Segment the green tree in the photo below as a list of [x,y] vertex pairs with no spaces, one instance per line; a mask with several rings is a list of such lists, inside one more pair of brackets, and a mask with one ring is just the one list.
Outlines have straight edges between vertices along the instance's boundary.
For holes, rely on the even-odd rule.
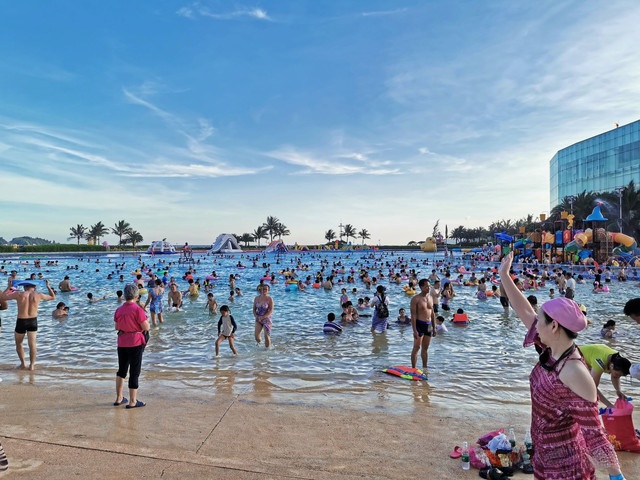
[[291,234],[289,230],[284,224],[280,223],[278,223],[274,229],[274,235],[276,235],[280,240],[283,236],[287,236]]
[[344,229],[343,233],[346,238],[346,241],[348,244],[350,236],[355,238],[357,236],[357,232],[356,228],[350,224],[348,224],[344,226]]
[[459,244],[464,237],[465,239],[465,232],[466,228],[464,226],[460,225],[452,230],[450,238],[454,239],[457,245],[458,244]]
[[125,220],[121,220],[115,224],[111,231],[113,234],[119,237],[119,245],[123,244],[122,238],[126,235],[128,235],[132,229],[129,223],[128,224]]
[[258,244],[259,247],[260,245],[260,240],[269,238],[269,235],[264,226],[261,225],[256,228],[253,233],[253,237],[257,240]]
[[79,224],[75,227],[70,227],[70,236],[67,238],[70,239],[76,238],[77,240],[78,245],[80,244],[80,240],[86,237],[87,232],[87,228],[82,225],[83,224]]
[[132,229],[129,229],[126,234],[127,235],[124,241],[125,245],[127,243],[131,243],[134,248],[136,248],[138,243],[142,242],[143,241],[143,237],[142,236],[139,232]]
[[362,240],[362,245],[364,245],[364,241],[371,238],[371,236],[367,229],[362,229],[359,233],[358,231],[358,235]]
[[100,238],[109,233],[109,229],[100,221],[89,228],[87,235],[87,239],[92,239],[96,245],[99,244]]
[[269,235],[270,242],[273,241],[273,236],[276,235],[276,231],[280,222],[278,218],[273,216],[268,216],[265,223],[264,222],[263,226],[268,233]]
[[331,242],[336,238],[336,234],[334,230],[330,229],[325,233],[325,234],[324,238],[328,241],[326,242]]
[[254,241],[255,237],[250,233],[244,233],[239,239],[240,241],[245,243],[245,247],[248,247],[249,243],[253,241]]

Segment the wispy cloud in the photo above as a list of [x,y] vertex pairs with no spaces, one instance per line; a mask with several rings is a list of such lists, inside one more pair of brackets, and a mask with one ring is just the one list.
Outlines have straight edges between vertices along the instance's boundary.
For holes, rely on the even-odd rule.
[[403,8],[399,9],[383,11],[377,11],[363,12],[361,15],[365,17],[374,16],[383,16],[396,15],[404,13],[408,11],[408,9],[406,8]]
[[273,21],[273,20],[264,9],[256,7],[254,8],[239,8],[233,11],[224,13],[216,13],[198,3],[193,3],[193,4],[180,8],[176,13],[180,16],[191,19],[194,19],[199,16],[220,20],[236,20],[246,18],[264,21]]
[[[285,146],[281,148],[267,153],[267,156],[281,161],[294,166],[303,167],[302,169],[294,172],[294,174],[351,175],[355,174],[378,175],[401,174],[400,170],[396,168],[385,168],[390,162],[371,161],[366,164],[363,164],[366,158],[357,154],[346,156],[342,154],[323,156],[307,152],[301,151],[291,146]],[[356,162],[345,162],[339,160],[346,158],[352,159]]]

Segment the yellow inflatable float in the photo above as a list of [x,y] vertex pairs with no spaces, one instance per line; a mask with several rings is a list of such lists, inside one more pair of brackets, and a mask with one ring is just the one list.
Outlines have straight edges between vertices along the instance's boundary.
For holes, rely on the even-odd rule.
[[425,252],[436,252],[437,250],[436,240],[432,237],[427,237],[425,242],[421,245],[421,250]]

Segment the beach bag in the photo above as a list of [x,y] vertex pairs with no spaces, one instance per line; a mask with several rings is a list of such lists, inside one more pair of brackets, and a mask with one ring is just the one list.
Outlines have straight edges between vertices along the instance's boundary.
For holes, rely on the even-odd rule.
[[632,418],[633,406],[629,401],[620,398],[616,400],[614,408],[604,409],[602,416],[602,421],[609,440],[616,450],[621,451],[627,451],[636,453],[640,453],[640,441],[637,437]]
[[382,293],[378,304],[376,307],[376,315],[377,317],[382,319],[390,317],[389,316],[389,312],[388,307],[385,302],[385,295],[383,294]]

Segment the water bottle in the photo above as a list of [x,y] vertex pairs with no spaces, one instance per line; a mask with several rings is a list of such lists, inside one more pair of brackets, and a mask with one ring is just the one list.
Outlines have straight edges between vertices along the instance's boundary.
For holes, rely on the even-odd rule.
[[525,448],[526,452],[530,458],[533,454],[533,444],[531,436],[530,429],[527,429],[525,434],[524,443]]
[[469,470],[470,468],[470,458],[469,454],[468,443],[467,442],[463,442],[462,449],[461,462],[462,460],[462,469],[465,470]]
[[508,436],[510,444],[511,444],[512,450],[514,450],[516,445],[516,439],[515,435],[514,428],[510,428],[509,431],[509,436]]

